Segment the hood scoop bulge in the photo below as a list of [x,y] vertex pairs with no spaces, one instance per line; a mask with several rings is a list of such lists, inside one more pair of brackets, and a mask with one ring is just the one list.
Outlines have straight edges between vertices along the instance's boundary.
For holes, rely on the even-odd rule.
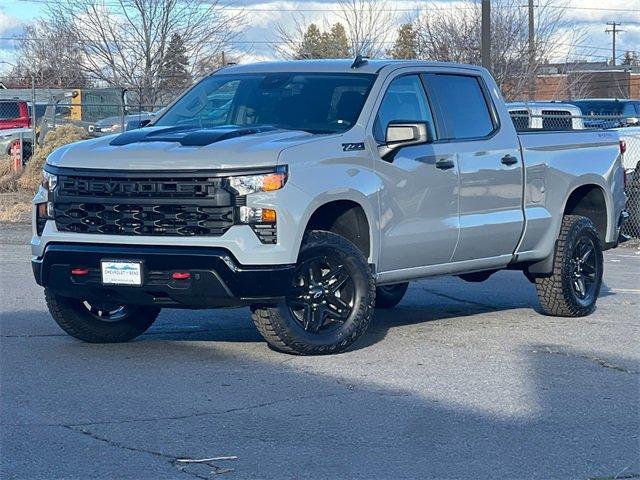
[[244,127],[226,126],[224,127],[209,128],[179,127],[170,127],[158,129],[143,129],[124,132],[113,139],[109,144],[113,146],[122,146],[135,143],[154,142],[172,142],[179,143],[183,146],[205,146],[225,140],[243,136],[278,130],[273,126],[251,127]]

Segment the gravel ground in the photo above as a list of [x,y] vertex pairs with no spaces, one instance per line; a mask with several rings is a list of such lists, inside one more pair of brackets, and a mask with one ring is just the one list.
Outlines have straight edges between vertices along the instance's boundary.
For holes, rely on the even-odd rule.
[[[605,286],[595,314],[583,319],[552,318],[540,315],[534,289],[519,272],[500,272],[483,284],[470,284],[453,277],[413,282],[404,301],[396,309],[377,312],[369,332],[350,352],[336,356],[307,358],[282,355],[269,349],[255,330],[246,309],[210,311],[164,310],[153,327],[135,342],[117,345],[89,345],[65,336],[48,316],[40,288],[34,284],[29,266],[28,231],[22,226],[1,224],[0,231],[1,252],[0,344],[1,479],[210,479],[547,479],[640,478],[640,314],[640,251],[623,247],[606,253]],[[229,457],[202,463],[185,463],[178,460]]]

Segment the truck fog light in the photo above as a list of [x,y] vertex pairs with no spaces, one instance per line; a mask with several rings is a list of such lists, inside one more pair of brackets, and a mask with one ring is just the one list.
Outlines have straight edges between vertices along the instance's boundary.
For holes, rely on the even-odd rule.
[[38,217],[43,219],[48,220],[54,219],[55,214],[53,204],[52,202],[47,202],[45,203],[41,203],[37,204],[37,209]]
[[48,202],[44,203],[40,203],[36,204],[36,232],[38,236],[41,236],[42,234],[47,220],[53,220],[55,216],[54,208],[52,202]]
[[255,208],[245,206],[241,206],[239,210],[239,218],[242,223],[276,223],[276,211],[271,209]]

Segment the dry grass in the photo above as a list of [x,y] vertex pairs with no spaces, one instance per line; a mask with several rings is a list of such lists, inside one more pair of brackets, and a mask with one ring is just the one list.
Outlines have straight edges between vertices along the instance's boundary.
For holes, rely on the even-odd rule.
[[87,132],[80,127],[72,125],[62,125],[47,133],[42,147],[37,148],[36,153],[29,161],[22,172],[13,172],[11,168],[11,157],[4,155],[0,156],[0,221],[11,222],[29,221],[31,206],[31,199],[42,180],[42,169],[49,154],[61,146],[89,138]]
[[7,155],[1,154],[0,155],[0,177],[2,177],[10,173],[11,173],[11,157]]
[[0,193],[0,222],[30,222],[32,209],[31,200],[32,195],[25,193]]
[[31,158],[17,183],[20,190],[25,191],[35,192],[42,181],[42,169],[49,154],[59,147],[88,138],[88,134],[83,128],[72,125],[62,125],[48,132],[44,141],[44,145],[36,150],[36,154]]

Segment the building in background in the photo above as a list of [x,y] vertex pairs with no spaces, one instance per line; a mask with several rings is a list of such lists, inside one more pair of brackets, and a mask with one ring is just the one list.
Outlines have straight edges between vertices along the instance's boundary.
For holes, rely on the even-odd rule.
[[[553,100],[587,98],[640,98],[640,66],[630,65],[611,66],[604,62],[575,62],[577,63],[547,64],[539,67],[536,81],[535,100]],[[527,98],[525,93],[522,98]]]

